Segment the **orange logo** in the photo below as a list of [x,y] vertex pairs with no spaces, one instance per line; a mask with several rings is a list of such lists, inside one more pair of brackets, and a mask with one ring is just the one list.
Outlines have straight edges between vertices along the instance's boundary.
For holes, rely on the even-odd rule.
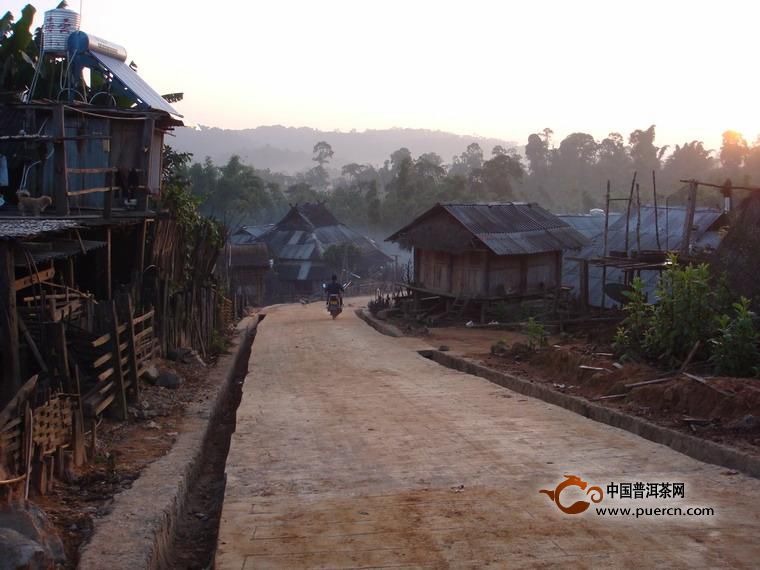
[[597,486],[592,486],[587,488],[589,482],[583,481],[580,477],[573,475],[565,475],[565,480],[558,484],[554,490],[540,490],[539,493],[544,493],[554,502],[561,511],[567,514],[578,514],[582,513],[588,509],[591,504],[587,501],[577,501],[569,506],[564,506],[560,500],[560,496],[563,490],[568,487],[574,486],[586,491],[586,495],[590,495],[591,500],[595,503],[600,503],[603,497],[603,492],[601,488]]

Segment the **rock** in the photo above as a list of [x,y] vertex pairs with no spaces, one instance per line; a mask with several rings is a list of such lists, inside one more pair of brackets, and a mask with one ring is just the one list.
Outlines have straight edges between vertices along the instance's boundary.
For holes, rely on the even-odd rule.
[[500,341],[491,346],[490,351],[492,355],[502,356],[508,354],[509,350],[507,343],[503,341]]
[[450,347],[446,345],[441,345],[438,350],[441,352],[446,352],[450,351]]
[[750,431],[756,429],[760,423],[757,417],[751,414],[747,414],[742,417],[727,424],[727,428],[731,429],[743,431]]
[[149,383],[155,384],[159,377],[160,373],[158,368],[156,365],[151,363],[146,369],[143,376]]
[[15,530],[8,528],[0,528],[0,541],[2,556],[0,559],[0,570],[39,569],[40,570],[51,567],[51,562],[47,555],[44,548],[38,543],[28,538]]
[[[0,570],[22,568],[53,568],[56,562],[65,562],[65,554],[63,544],[54,527],[43,511],[30,503],[27,508],[16,506],[6,506],[0,510]],[[25,563],[16,560],[27,559]]]
[[161,429],[161,426],[155,422],[153,421],[149,421],[146,425],[147,428],[152,429],[158,430]]
[[168,370],[162,370],[159,374],[156,383],[157,386],[166,388],[171,389],[178,389],[183,381],[180,376],[173,372]]

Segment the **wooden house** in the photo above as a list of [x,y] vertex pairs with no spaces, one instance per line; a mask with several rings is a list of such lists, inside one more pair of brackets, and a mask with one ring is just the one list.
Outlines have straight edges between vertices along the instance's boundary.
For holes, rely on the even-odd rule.
[[265,244],[273,261],[273,271],[267,275],[267,296],[269,301],[281,301],[295,298],[322,294],[322,284],[329,281],[332,274],[346,273],[341,278],[357,281],[357,275],[364,281],[391,262],[391,258],[382,251],[374,241],[342,223],[321,203],[305,203],[293,206],[278,223],[271,226],[243,228],[234,235],[233,241],[237,243],[254,243]]
[[231,244],[227,246],[227,263],[230,287],[230,294],[233,300],[236,314],[240,314],[246,306],[260,306],[264,304],[265,288],[265,277],[270,268],[270,261],[268,247],[263,243],[254,243],[252,244]]
[[410,288],[419,292],[443,297],[477,299],[485,301],[540,294],[561,285],[562,259],[564,250],[578,248],[588,243],[585,237],[555,215],[535,204],[527,203],[442,203],[436,205],[386,239],[414,251],[414,278]]

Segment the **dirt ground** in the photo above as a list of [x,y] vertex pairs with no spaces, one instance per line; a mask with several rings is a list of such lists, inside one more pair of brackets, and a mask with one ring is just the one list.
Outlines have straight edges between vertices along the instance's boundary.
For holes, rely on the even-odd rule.
[[[431,338],[393,338],[381,335],[348,310],[333,322],[319,305],[272,308],[258,331],[226,466],[227,482],[216,560],[217,569],[414,567],[437,568],[638,567],[691,568],[756,566],[760,551],[756,502],[760,494],[760,481],[694,460],[669,448],[533,398],[525,397],[480,378],[443,367],[417,353],[431,347]],[[687,491],[684,499],[658,501],[651,506],[706,506],[715,509],[717,516],[607,517],[592,510],[568,517],[541,490],[553,489],[570,473],[607,489],[611,481],[684,481]],[[604,506],[624,506],[633,504],[605,494]]]
[[[559,391],[587,398],[601,404],[649,419],[659,424],[760,455],[760,379],[710,377],[708,367],[697,363],[688,370],[708,378],[705,384],[683,376],[659,383],[628,389],[624,385],[658,378],[664,371],[641,363],[624,363],[620,369],[610,345],[612,327],[602,327],[592,333],[587,331],[563,336],[555,335],[548,338],[548,346],[534,353],[523,350],[528,338],[520,332],[469,328],[462,326],[429,328],[424,336],[436,349],[443,344],[455,352],[493,368],[546,384]],[[491,346],[502,340],[509,348],[505,354],[491,354]],[[625,397],[598,400],[598,398],[624,393]],[[581,369],[582,365],[604,370]],[[756,417],[756,423],[746,416]]]
[[[66,569],[75,569],[78,563],[80,547],[88,541],[98,520],[109,512],[115,495],[130,487],[146,466],[169,452],[182,430],[183,412],[189,403],[207,400],[213,391],[208,379],[208,368],[201,367],[199,363],[186,364],[161,360],[158,367],[173,370],[184,380],[180,387],[174,390],[141,383],[140,407],[130,407],[130,418],[125,422],[104,418],[98,428],[98,452],[94,461],[74,472],[75,479],[69,483],[56,481],[54,490],[46,496],[33,497],[32,501],[43,509],[57,528],[64,543],[67,558]],[[213,541],[206,555],[206,559],[213,548]],[[211,520],[199,519],[199,525]],[[216,520],[210,522],[215,532]],[[192,568],[191,563],[182,568]]]

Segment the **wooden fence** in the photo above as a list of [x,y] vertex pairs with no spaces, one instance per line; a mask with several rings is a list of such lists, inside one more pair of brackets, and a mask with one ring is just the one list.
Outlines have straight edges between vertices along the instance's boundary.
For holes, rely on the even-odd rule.
[[[86,445],[83,418],[77,397],[61,394],[51,397],[42,405],[32,406],[38,377],[34,375],[22,388],[17,395],[0,414],[0,473],[5,477],[0,480],[0,494],[12,499],[15,494],[28,498],[31,489],[37,494],[43,495],[50,491],[54,477],[63,480],[71,465],[82,465],[86,459]],[[94,440],[91,449],[94,450]]]

